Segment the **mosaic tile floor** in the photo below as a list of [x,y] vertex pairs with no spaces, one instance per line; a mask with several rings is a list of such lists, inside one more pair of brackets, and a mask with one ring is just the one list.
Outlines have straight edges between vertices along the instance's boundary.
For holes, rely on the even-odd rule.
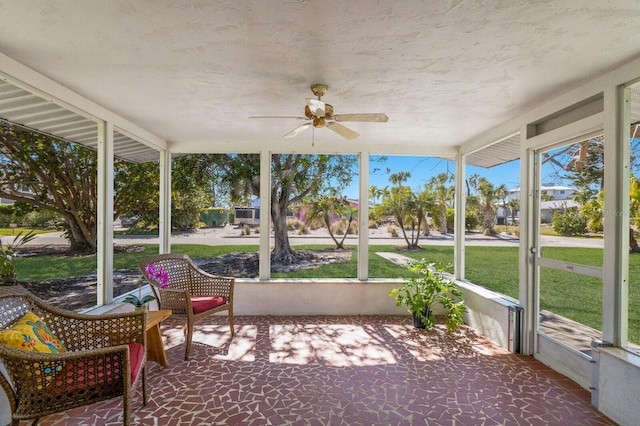
[[[183,360],[184,344],[179,320],[171,318],[162,325],[169,367],[149,363],[148,378],[150,402],[142,408],[139,387],[134,397],[132,423],[139,425],[499,425],[614,425],[591,405],[589,392],[530,357],[510,354],[494,346],[466,327],[449,336],[442,325],[430,332],[414,329],[407,316],[300,317],[262,317],[238,316],[236,320],[236,335],[232,340],[224,317],[216,317],[208,324],[197,326],[190,361]],[[42,418],[42,425],[118,425],[122,423],[121,398]]]

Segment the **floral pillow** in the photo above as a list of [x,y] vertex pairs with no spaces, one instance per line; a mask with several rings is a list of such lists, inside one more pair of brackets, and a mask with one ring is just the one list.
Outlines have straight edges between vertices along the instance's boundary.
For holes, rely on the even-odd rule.
[[0,344],[10,347],[34,352],[47,353],[59,353],[67,351],[66,347],[59,340],[51,331],[40,317],[29,311],[23,316],[15,326],[0,333]]

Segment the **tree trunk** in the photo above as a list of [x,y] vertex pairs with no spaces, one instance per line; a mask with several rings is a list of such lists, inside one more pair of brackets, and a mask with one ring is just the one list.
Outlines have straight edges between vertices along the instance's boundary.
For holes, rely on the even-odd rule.
[[83,232],[82,227],[77,224],[73,216],[69,217],[67,215],[66,219],[68,227],[68,238],[70,242],[71,250],[74,252],[84,252],[86,251],[95,252],[97,248],[97,235],[93,235],[88,236]]
[[[340,242],[336,239],[333,233],[331,228],[331,224],[329,220],[329,214],[325,214],[324,219],[325,224],[330,235],[336,245],[337,250],[338,249],[342,249],[343,247],[342,243],[343,243],[344,239]],[[345,234],[346,236],[346,231]]]
[[485,205],[483,209],[483,222],[482,226],[484,230],[489,229],[493,230],[494,224],[494,213],[493,208],[489,205]]
[[271,256],[271,261],[275,263],[290,265],[296,263],[296,256],[289,243],[286,219],[286,205],[275,200],[272,200],[271,212],[272,216],[274,232],[275,246]]
[[440,211],[440,230],[441,234],[445,234],[448,233],[447,218],[446,210],[446,206],[441,206]]

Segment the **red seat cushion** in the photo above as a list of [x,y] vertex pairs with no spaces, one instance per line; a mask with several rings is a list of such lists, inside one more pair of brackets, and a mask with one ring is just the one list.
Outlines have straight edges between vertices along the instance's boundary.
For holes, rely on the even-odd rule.
[[134,383],[140,370],[140,369],[144,355],[144,346],[140,343],[132,343],[128,345],[129,347],[130,360],[131,378],[131,383]]
[[191,301],[194,314],[200,313],[214,308],[223,305],[227,302],[227,298],[224,296],[195,296],[191,297]]
[[[101,359],[97,362],[93,359],[85,361],[81,360],[77,360],[73,362],[68,362],[62,371],[58,373],[54,384],[48,391],[59,393],[65,391],[72,391],[75,389],[84,389],[85,386],[94,387],[100,384],[119,379],[122,366],[118,357],[108,357],[105,359]],[[141,343],[129,343],[130,368],[130,373],[131,383],[134,383],[140,371],[145,352],[144,347]]]

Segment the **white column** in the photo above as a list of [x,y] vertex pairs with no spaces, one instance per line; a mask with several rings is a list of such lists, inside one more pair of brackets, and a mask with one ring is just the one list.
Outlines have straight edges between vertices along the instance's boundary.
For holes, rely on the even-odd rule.
[[454,274],[456,279],[460,280],[464,279],[465,271],[465,239],[466,203],[466,156],[458,154],[456,158],[454,204]]
[[519,302],[523,309],[522,322],[522,333],[521,350],[523,354],[532,355],[535,351],[535,347],[538,318],[538,299],[537,288],[538,284],[535,258],[539,249],[539,240],[537,232],[539,220],[538,215],[534,210],[535,205],[534,201],[535,193],[534,177],[536,168],[535,155],[534,151],[526,148],[526,125],[523,125],[520,135],[521,139],[520,172],[520,219],[519,230],[520,236],[519,259]]
[[629,184],[630,176],[629,153],[629,130],[630,126],[629,109],[629,90],[622,87],[611,87],[604,91],[604,133],[605,137],[604,168],[604,238],[602,324],[603,340],[621,346],[627,346],[628,310],[628,269],[629,247]]
[[369,242],[369,204],[368,206],[369,197],[369,152],[361,152],[359,159],[359,190],[358,229],[358,257],[357,272],[359,280],[364,281],[368,280],[368,266],[369,254],[368,250]]
[[113,220],[114,210],[113,203],[114,185],[113,181],[114,171],[114,139],[113,135],[114,129],[112,123],[102,121],[97,124],[98,128],[98,139],[97,154],[98,160],[97,175],[97,304],[102,305],[111,303],[113,299]]
[[259,280],[270,280],[270,228],[271,220],[270,216],[271,196],[271,153],[267,150],[262,150],[260,158],[260,237],[259,260]]
[[159,253],[170,253],[171,221],[171,171],[172,167],[171,160],[171,153],[167,150],[160,150],[160,156],[159,167],[160,171],[159,194]]

